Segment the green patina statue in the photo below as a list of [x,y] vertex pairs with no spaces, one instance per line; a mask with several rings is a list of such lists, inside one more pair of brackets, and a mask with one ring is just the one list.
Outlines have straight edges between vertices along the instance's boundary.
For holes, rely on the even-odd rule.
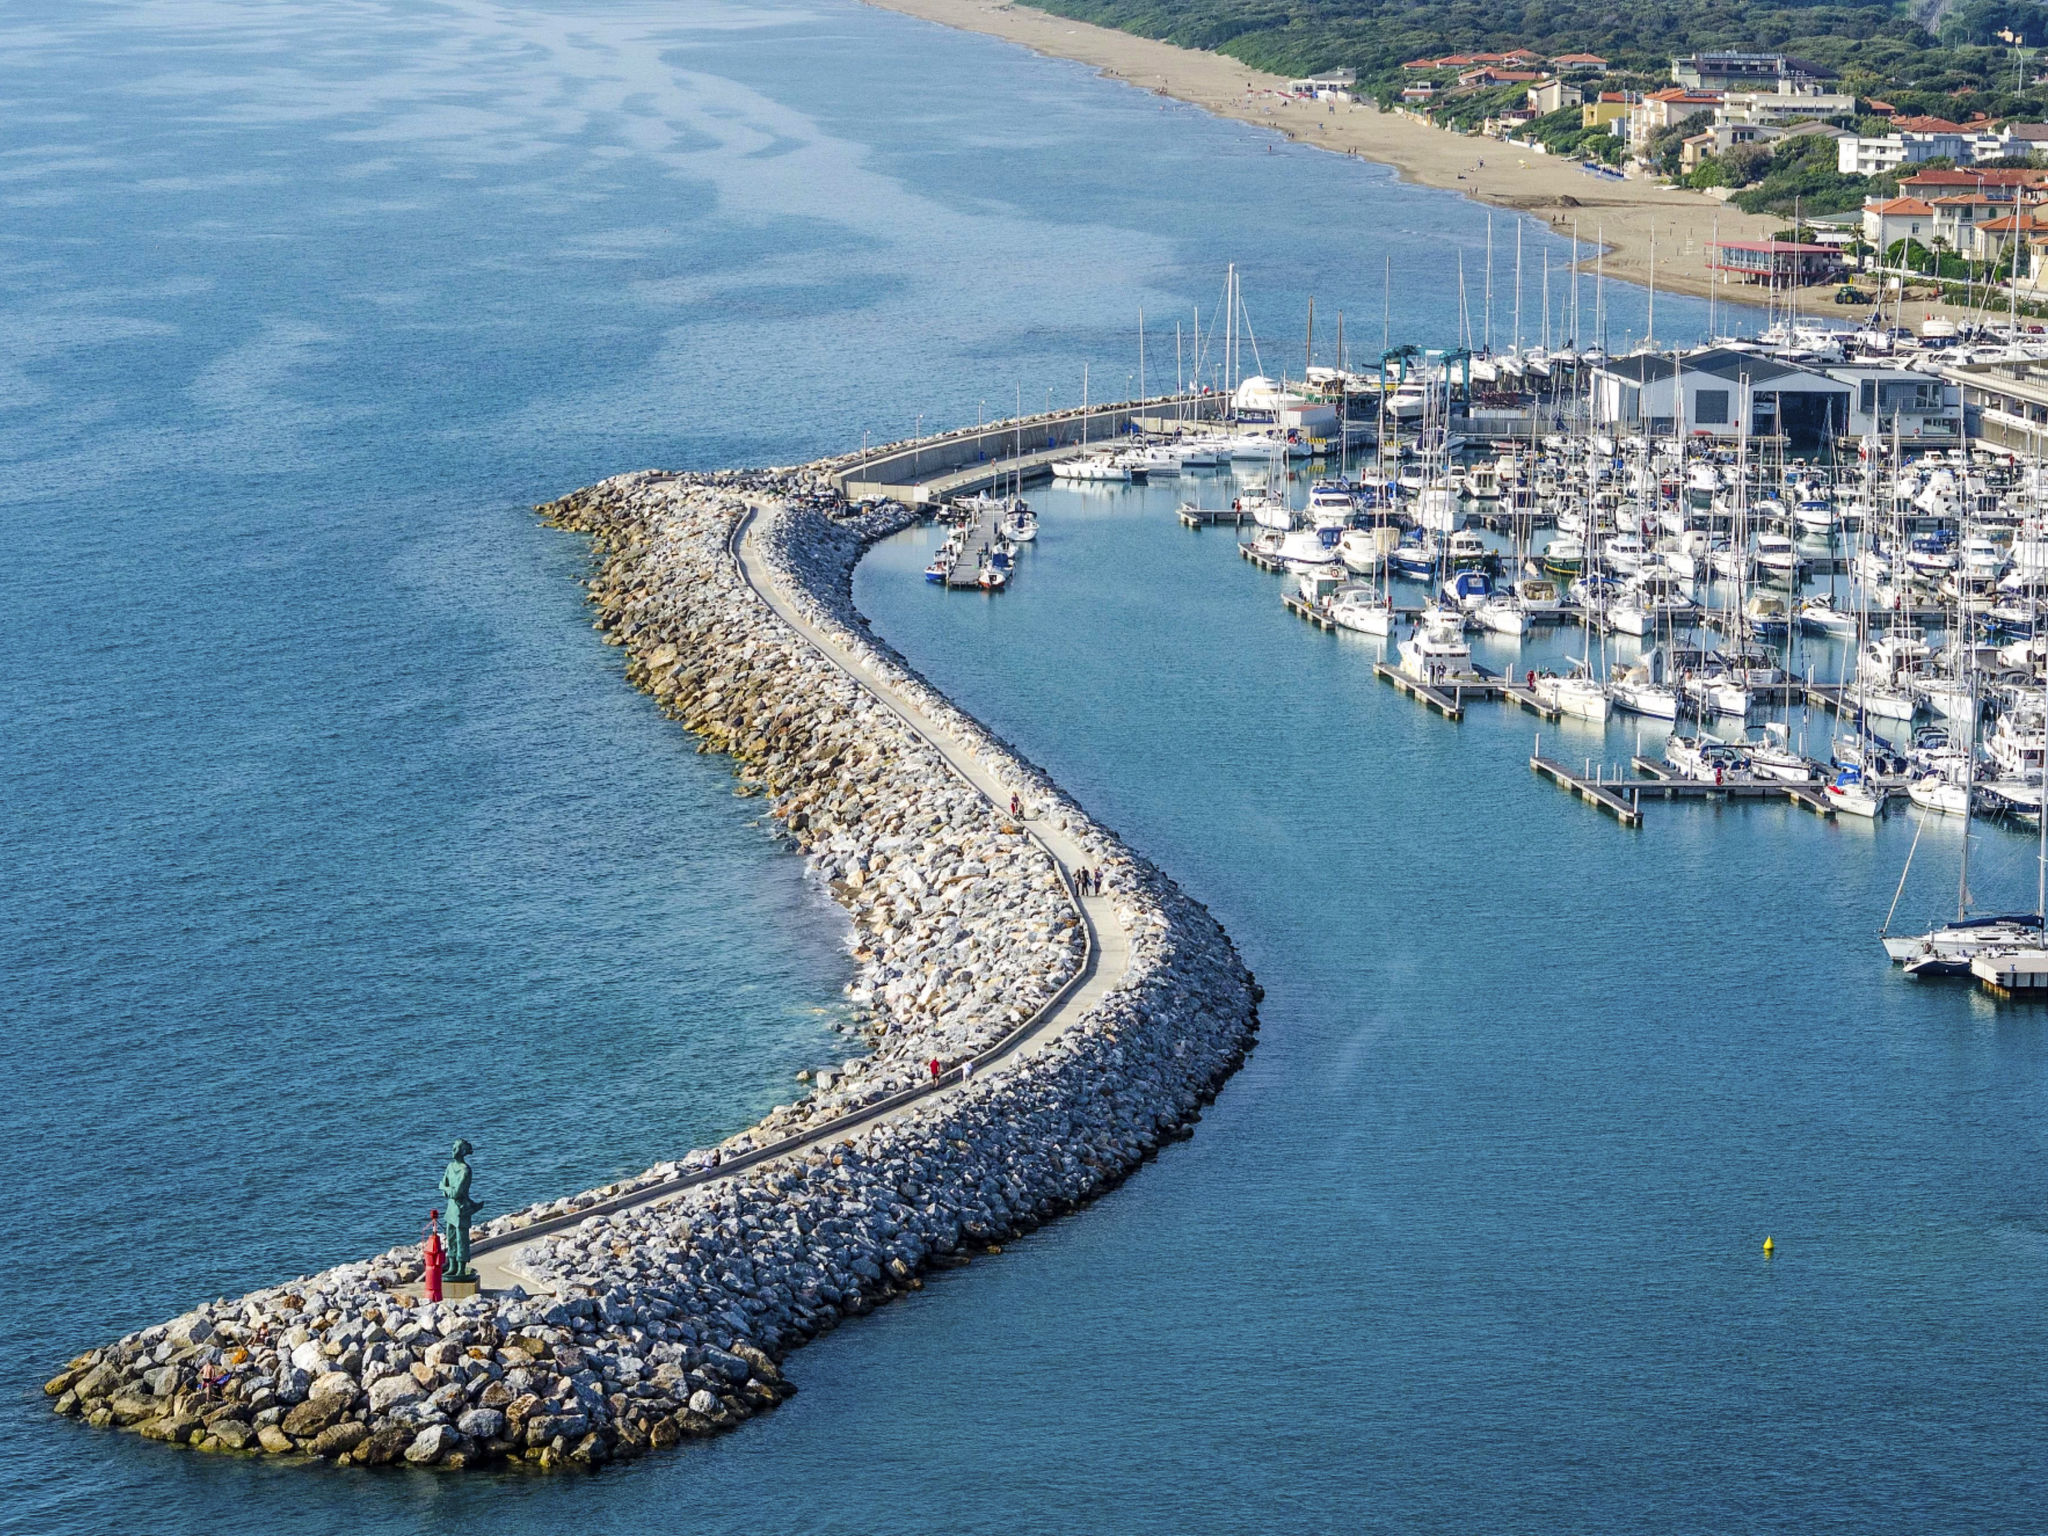
[[474,1150],[466,1140],[458,1139],[453,1145],[453,1158],[444,1172],[439,1188],[446,1202],[444,1222],[447,1254],[445,1277],[451,1281],[471,1281],[476,1278],[469,1265],[469,1229],[479,1203],[471,1198],[471,1170],[465,1158]]

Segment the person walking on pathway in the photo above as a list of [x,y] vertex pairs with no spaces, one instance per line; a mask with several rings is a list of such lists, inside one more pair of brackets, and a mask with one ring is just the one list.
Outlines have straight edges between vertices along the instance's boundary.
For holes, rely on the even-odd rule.
[[1014,817],[1021,815],[1021,804],[1019,795],[1014,792],[1010,798],[1010,814]]
[[941,1063],[936,1056],[929,1061],[929,1068],[931,1080],[935,1082],[941,1077]]
[[973,1068],[973,1059],[969,1057],[964,1059],[961,1065],[961,1080],[964,1085],[971,1076]]

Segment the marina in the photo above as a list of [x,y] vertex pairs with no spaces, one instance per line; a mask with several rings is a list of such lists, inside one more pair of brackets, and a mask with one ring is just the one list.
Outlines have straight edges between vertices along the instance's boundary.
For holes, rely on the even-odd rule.
[[[1902,333],[1811,326],[1786,320],[1757,338],[1610,356],[1597,351],[1487,357],[1396,348],[1364,372],[1314,366],[1313,321],[1299,379],[1238,376],[1231,347],[1214,391],[1117,405],[1118,440],[1051,466],[1055,483],[1102,495],[1164,478],[1176,484],[1177,522],[1197,535],[1228,527],[1241,561],[1282,583],[1281,607],[1317,631],[1372,647],[1371,676],[1448,723],[1464,723],[1472,706],[1501,702],[1573,731],[1633,720],[1637,740],[1618,771],[1531,751],[1531,770],[1629,828],[1643,827],[1645,802],[1780,802],[1824,819],[1877,819],[1900,807],[2041,835],[2048,722],[2048,481],[2040,458],[1984,441],[1964,398],[1984,368],[2048,366],[2048,345],[2013,333],[1924,348]],[[980,496],[943,503],[937,515],[959,525],[940,557],[984,561],[996,504]],[[1478,434],[1486,412],[1523,422],[1526,437]],[[2026,972],[1984,984],[2000,997],[2032,995]],[[1020,454],[1010,473],[1013,493],[1031,478]]]
[[[1970,914],[2023,917],[2035,900],[2025,823],[1885,796],[1885,815],[1828,818],[1768,796],[1640,798],[1644,825],[1623,831],[1522,763],[1641,781],[1676,734],[1680,752],[1824,759],[1855,737],[1817,692],[1854,678],[1870,576],[1835,568],[1828,625],[1762,641],[1808,696],[1665,724],[1566,686],[1582,670],[1655,704],[1655,678],[1630,679],[1653,641],[1730,653],[1706,620],[1638,636],[1570,594],[1585,571],[1528,573],[1570,535],[1486,466],[1511,453],[1531,475],[1596,428],[1571,389],[1478,377],[1455,455],[1420,433],[1425,379],[1396,437],[1352,416],[1401,340],[1460,350],[1567,350],[1764,325],[1704,300],[1627,288],[1527,218],[1223,120],[1119,79],[866,7],[284,8],[174,15],[118,0],[15,25],[25,110],[10,122],[22,178],[11,210],[34,280],[14,285],[6,949],[24,1201],[59,1221],[16,1224],[0,1483],[11,1517],[38,1533],[790,1528],[893,1531],[937,1507],[960,1530],[2033,1528],[2043,1462],[2037,1148],[2048,1130],[2027,924],[1955,927],[1966,828]],[[527,511],[642,465],[746,498],[768,489],[761,465],[837,465],[802,492],[812,564],[797,572],[763,507],[739,539],[787,621],[825,619],[853,669],[785,645],[707,530],[622,518],[611,559]],[[1249,253],[1262,377],[1368,379],[1342,431],[1232,418],[1227,378],[1176,391],[1174,318],[1209,331],[1218,272]],[[1391,573],[1350,569],[1295,615],[1300,572],[1260,570],[1220,546],[1311,534],[1317,481],[1407,479],[1389,518],[1416,536]],[[497,1289],[437,1306],[405,1279],[454,1137],[474,1143],[479,1269],[520,1262],[523,1302]],[[1022,498],[1037,539],[1015,543],[1014,577],[928,582],[950,500]],[[1512,595],[1456,634],[1419,625],[1477,536]],[[2028,458],[2027,384],[1979,372],[1966,445]],[[1109,1027],[1033,1012],[1084,950],[1114,987]],[[1417,653],[1464,690],[1455,725],[1374,673]],[[1210,1095],[1240,1043],[1226,931],[1259,978],[1259,1047]],[[1057,809],[1010,823],[969,781],[985,771]],[[1789,608],[1830,581],[1849,529],[1798,550],[1807,570]],[[1933,655],[1946,647],[1939,580],[1909,616]],[[1105,871],[1076,945],[1072,861]],[[1158,466],[1174,438],[1265,439]],[[1052,466],[1125,454],[1127,479],[1056,475]],[[1477,480],[1433,529],[1432,475]],[[1725,621],[1731,577],[1675,590]],[[1262,1382],[1314,1339],[1278,1410]],[[1338,547],[1366,560],[1378,505]],[[1874,729],[1894,747],[1956,718]]]

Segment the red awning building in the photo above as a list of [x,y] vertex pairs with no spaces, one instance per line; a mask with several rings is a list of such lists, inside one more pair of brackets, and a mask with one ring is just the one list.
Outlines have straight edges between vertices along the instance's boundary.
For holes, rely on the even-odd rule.
[[1785,241],[1728,241],[1711,244],[1709,267],[1756,283],[1801,284],[1824,282],[1839,276],[1843,269],[1843,254],[1834,247]]

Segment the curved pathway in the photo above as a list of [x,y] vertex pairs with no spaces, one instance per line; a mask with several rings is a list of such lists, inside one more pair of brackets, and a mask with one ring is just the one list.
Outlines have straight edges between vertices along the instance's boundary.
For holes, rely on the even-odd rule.
[[[815,1125],[796,1135],[721,1164],[475,1244],[472,1263],[486,1291],[522,1285],[531,1290],[545,1287],[516,1263],[520,1250],[529,1243],[598,1215],[628,1211],[666,1200],[685,1188],[723,1178],[766,1162],[811,1151],[854,1130],[905,1113],[934,1098],[959,1091],[968,1078],[952,1071],[938,1082],[915,1088]],[[1077,894],[1072,874],[1085,860],[1085,849],[1063,830],[1048,823],[1027,824],[1026,831],[1056,863],[1080,918],[1086,947],[1082,967],[1039,1012],[972,1061],[976,1073],[1037,1053],[1095,1008],[1124,978],[1130,959],[1129,942],[1109,897]],[[728,546],[743,579],[792,630],[895,714],[963,779],[1000,811],[1007,811],[1007,792],[973,755],[950,742],[940,724],[925,713],[916,700],[866,669],[857,653],[833,635],[809,624],[768,574],[770,567],[756,539],[757,510],[743,516]]]

